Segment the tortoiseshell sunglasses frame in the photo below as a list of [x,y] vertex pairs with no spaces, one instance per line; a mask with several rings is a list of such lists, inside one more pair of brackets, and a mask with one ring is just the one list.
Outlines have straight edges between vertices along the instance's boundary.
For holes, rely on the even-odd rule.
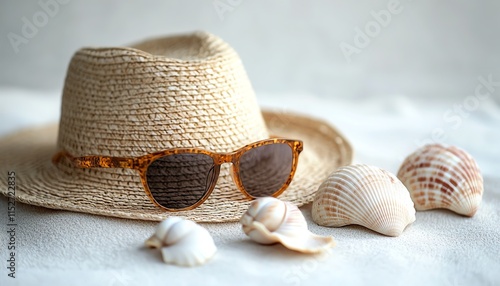
[[[142,156],[129,158],[125,157],[115,157],[94,155],[90,156],[75,157],[63,150],[55,154],[52,159],[53,164],[57,164],[63,158],[67,158],[74,166],[81,168],[116,168],[133,169],[138,171],[145,191],[150,200],[157,206],[165,210],[173,212],[179,211],[192,210],[205,202],[215,188],[218,178],[220,170],[220,166],[225,163],[232,163],[232,175],[234,182],[240,191],[250,200],[257,198],[248,193],[245,189],[239,175],[239,160],[242,155],[249,150],[258,147],[271,144],[286,144],[290,146],[292,150],[292,166],[291,171],[284,185],[271,196],[276,197],[283,193],[290,184],[295,174],[297,168],[299,155],[303,148],[303,142],[299,140],[276,138],[272,138],[259,141],[246,145],[236,151],[219,153],[197,148],[174,148],[148,154]],[[215,178],[209,188],[209,189],[201,199],[193,205],[188,207],[177,209],[170,209],[159,204],[152,195],[148,185],[146,175],[149,165],[157,159],[171,154],[202,154],[210,156],[213,160],[214,164]]]

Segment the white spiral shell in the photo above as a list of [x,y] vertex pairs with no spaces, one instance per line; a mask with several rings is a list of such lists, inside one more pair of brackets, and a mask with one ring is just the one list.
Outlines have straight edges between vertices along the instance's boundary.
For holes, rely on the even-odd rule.
[[158,225],[155,233],[144,243],[151,248],[161,248],[162,257],[165,263],[174,264],[181,266],[196,266],[204,263],[214,256],[217,249],[209,232],[204,228],[192,221],[183,219],[179,217],[169,217]]
[[318,253],[336,245],[332,236],[321,236],[313,234],[308,230],[307,223],[301,211],[295,205],[270,197],[264,197],[253,201],[247,211],[242,217],[240,221],[244,232],[253,240],[262,244],[268,244],[279,243],[292,250],[305,253]]
[[483,179],[478,166],[474,159],[468,153],[461,149],[453,146],[448,147],[438,144],[431,144],[423,147],[417,150],[406,158],[399,169],[398,177],[406,186],[410,192],[413,201],[417,210],[426,210],[440,208],[448,209],[465,216],[473,216],[478,209],[482,199],[483,189]]
[[312,218],[318,225],[338,227],[354,224],[360,225],[388,236],[399,236],[407,226],[415,221],[415,211],[413,203],[406,188],[396,176],[380,168],[366,165],[359,164],[342,167],[328,177],[319,188],[312,205]]

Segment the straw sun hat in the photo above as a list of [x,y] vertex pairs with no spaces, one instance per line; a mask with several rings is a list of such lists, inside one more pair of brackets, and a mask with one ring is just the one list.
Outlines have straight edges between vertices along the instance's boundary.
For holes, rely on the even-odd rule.
[[171,148],[201,148],[217,152],[233,151],[245,145],[274,135],[304,141],[304,147],[293,182],[279,198],[300,205],[311,202],[319,184],[335,169],[352,161],[352,150],[345,138],[331,126],[322,121],[290,113],[261,111],[240,59],[234,50],[219,38],[207,33],[198,33],[168,37],[146,41],[130,47],[84,48],[76,52],[70,63],[64,85],[60,123],[23,131],[0,138],[0,192],[8,197],[8,172],[14,171],[16,175],[15,201],[45,207],[133,219],[158,220],[174,215],[205,222],[237,221],[250,203],[237,188],[231,177],[229,164],[223,164],[216,187],[206,202],[191,211],[169,212],[154,205],[146,194],[137,171],[129,169],[78,169],[65,159],[54,165],[50,159],[59,150],[65,150],[75,156],[95,155],[125,157],[135,157]]

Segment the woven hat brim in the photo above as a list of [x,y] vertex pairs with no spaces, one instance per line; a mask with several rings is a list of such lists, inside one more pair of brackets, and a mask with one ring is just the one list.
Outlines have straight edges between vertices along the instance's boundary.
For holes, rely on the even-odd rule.
[[[0,139],[0,193],[8,196],[7,180],[8,172],[15,172],[16,180],[15,200],[19,202],[55,209],[67,210],[115,217],[158,221],[172,215],[180,216],[200,222],[220,222],[237,221],[248,207],[250,202],[242,196],[224,195],[229,192],[238,192],[232,181],[220,178],[212,195],[218,200],[210,199],[194,210],[178,212],[167,212],[151,204],[144,191],[136,187],[118,186],[108,181],[95,181],[66,175],[52,164],[51,159],[56,150],[57,125],[54,124],[19,132]],[[326,122],[297,114],[264,111],[263,115],[270,134],[282,137],[304,140],[304,150],[300,155],[298,168],[293,181],[289,187],[279,198],[299,206],[312,202],[316,190],[329,174],[341,166],[351,164],[353,155],[352,147],[343,135]],[[145,205],[135,204],[146,201]]]

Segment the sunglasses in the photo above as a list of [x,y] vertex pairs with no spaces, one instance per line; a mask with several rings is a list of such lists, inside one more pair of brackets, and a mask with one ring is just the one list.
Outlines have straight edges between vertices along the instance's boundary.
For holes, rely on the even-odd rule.
[[298,164],[298,157],[303,148],[303,141],[276,138],[259,141],[245,146],[235,151],[227,153],[217,153],[201,149],[184,148],[178,149],[170,149],[132,158],[100,156],[91,156],[75,157],[65,151],[57,152],[52,160],[55,165],[63,158],[67,158],[74,166],[81,168],[119,168],[134,169],[138,171],[146,193],[154,204],[168,211],[180,211],[193,209],[200,205],[208,198],[215,187],[220,171],[220,166],[224,163],[232,163],[232,172],[234,181],[239,190],[249,199],[270,196],[277,197],[288,187],[292,180]]

